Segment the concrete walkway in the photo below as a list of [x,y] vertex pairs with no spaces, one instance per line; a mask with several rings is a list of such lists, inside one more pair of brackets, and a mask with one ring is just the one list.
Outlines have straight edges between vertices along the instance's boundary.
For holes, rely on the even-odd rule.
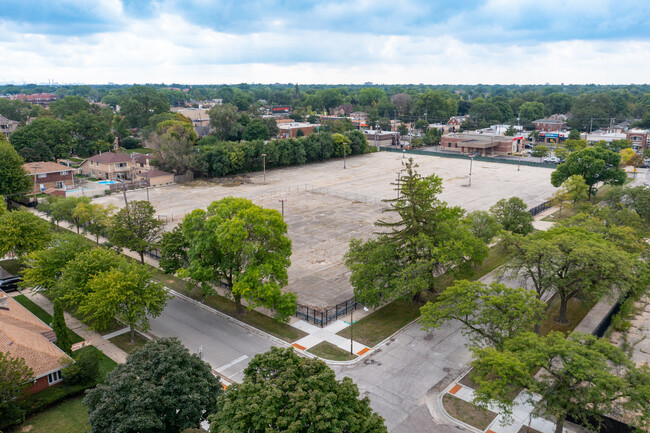
[[[125,363],[128,354],[106,339],[98,333],[92,330],[65,311],[64,315],[66,323],[69,329],[73,331],[85,340],[88,345],[93,345],[114,361],[118,363]],[[19,294],[23,294],[37,305],[50,314],[53,314],[53,306],[51,301],[41,294],[30,290],[24,290],[20,293],[15,291],[12,295],[15,296]]]
[[[299,350],[307,350],[324,341],[326,341],[347,352],[351,351],[351,343],[350,339],[337,335],[338,332],[350,326],[349,323],[342,320],[338,320],[325,327],[321,328],[301,320],[292,323],[292,326],[309,334],[291,344]],[[361,356],[368,352],[370,348],[353,340],[352,345],[352,351],[359,356]]]

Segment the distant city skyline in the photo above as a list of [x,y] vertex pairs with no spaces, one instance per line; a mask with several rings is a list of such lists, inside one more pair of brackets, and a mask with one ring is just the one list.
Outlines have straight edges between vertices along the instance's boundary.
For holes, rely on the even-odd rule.
[[371,0],[306,1],[266,0],[249,1],[171,0],[97,0],[93,2],[68,0],[26,0],[4,6],[0,22],[0,83],[74,83],[97,84],[171,83],[198,84],[240,83],[361,84],[368,81],[379,84],[611,84],[648,83],[650,35],[645,24],[650,20],[650,5],[642,0],[619,1],[601,0],[472,0],[456,4],[447,1]]

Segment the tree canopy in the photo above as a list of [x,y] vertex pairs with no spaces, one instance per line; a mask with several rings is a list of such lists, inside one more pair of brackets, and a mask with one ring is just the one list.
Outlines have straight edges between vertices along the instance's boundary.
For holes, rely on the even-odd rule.
[[155,218],[155,210],[151,204],[147,201],[131,201],[123,208],[112,217],[108,232],[108,237],[111,242],[117,246],[127,248],[139,254],[141,259],[141,263],[144,264],[144,253],[155,246],[162,229],[162,222]]
[[9,253],[13,253],[21,258],[28,253],[42,248],[49,242],[51,235],[49,224],[44,220],[25,209],[7,212],[0,215],[0,258]]
[[501,199],[494,205],[490,208],[490,212],[505,231],[525,235],[532,232],[534,228],[532,224],[533,218],[531,214],[527,211],[525,203],[519,197],[512,197],[509,199]]
[[416,170],[417,166],[411,159],[406,164],[400,180],[400,197],[388,201],[391,207],[386,211],[396,215],[393,221],[379,221],[374,224],[384,230],[375,238],[365,242],[354,238],[346,255],[346,265],[351,271],[350,279],[357,300],[369,306],[377,306],[385,301],[400,298],[412,298],[424,291],[432,291],[436,285],[436,278],[444,272],[459,276],[470,272],[473,264],[481,263],[487,255],[487,248],[483,241],[474,235],[464,217],[464,210],[458,207],[450,207],[437,197],[442,190],[442,179],[434,174],[423,178]]
[[565,163],[560,164],[557,168],[551,175],[551,183],[558,188],[565,180],[574,175],[581,175],[584,179],[589,188],[588,192],[590,197],[595,193],[597,184],[601,182],[604,184],[622,185],[626,178],[625,171],[619,168],[620,160],[620,154],[598,147],[590,147],[569,154]]
[[216,400],[223,391],[219,379],[212,375],[211,367],[195,354],[191,354],[177,339],[162,338],[148,342],[145,346],[129,355],[125,364],[120,364],[107,376],[106,381],[88,392],[83,403],[88,406],[91,433],[139,433],[146,432],[177,433],[187,428],[195,428],[216,409]]
[[358,433],[378,433],[387,431],[382,418],[372,410],[367,397],[360,399],[357,387],[348,376],[337,382],[334,372],[321,360],[304,358],[294,353],[292,348],[282,349],[273,347],[269,352],[255,356],[244,371],[244,380],[240,383],[231,385],[218,400],[216,413],[210,417],[211,433],[240,433],[268,431],[289,431],[297,433],[324,433],[329,432]]
[[13,146],[4,139],[4,134],[0,134],[0,167],[3,167],[0,171],[0,196],[6,197],[31,192],[32,188],[32,180],[23,166],[25,162],[20,156]]

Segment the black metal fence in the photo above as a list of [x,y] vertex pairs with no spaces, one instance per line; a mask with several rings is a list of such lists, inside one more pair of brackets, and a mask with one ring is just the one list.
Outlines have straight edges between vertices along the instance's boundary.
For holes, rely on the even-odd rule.
[[352,311],[357,309],[362,305],[352,299],[346,301],[338,304],[336,306],[324,309],[317,309],[298,304],[298,308],[295,316],[317,326],[324,327],[330,323],[335,321],[340,317],[345,316],[351,313]]
[[552,201],[548,201],[543,203],[528,210],[529,213],[533,216],[534,216],[551,207],[552,207]]

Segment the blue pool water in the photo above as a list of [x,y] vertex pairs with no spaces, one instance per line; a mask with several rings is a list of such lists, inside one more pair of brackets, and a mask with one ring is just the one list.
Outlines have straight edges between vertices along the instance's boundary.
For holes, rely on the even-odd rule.
[[97,182],[98,184],[105,185],[115,184],[116,182],[112,180],[104,180],[106,181],[101,181]]

